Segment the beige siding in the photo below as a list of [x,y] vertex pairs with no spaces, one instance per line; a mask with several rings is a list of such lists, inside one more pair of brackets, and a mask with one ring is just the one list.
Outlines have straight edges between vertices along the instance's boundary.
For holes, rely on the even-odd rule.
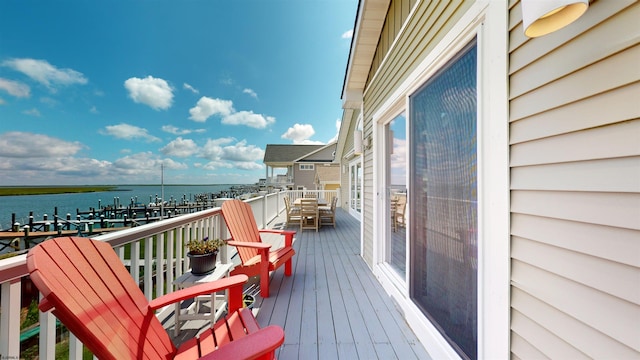
[[315,180],[315,166],[319,166],[317,164],[313,164],[314,166],[314,170],[300,170],[300,163],[294,163],[294,184],[296,190],[298,186],[303,186],[307,189],[311,190],[315,190],[316,186],[314,182]]
[[522,34],[520,3],[513,4],[510,14],[510,123],[512,296],[511,351],[514,358],[640,358],[640,224],[640,30],[640,4],[635,1],[618,0],[612,1],[592,1],[588,11],[579,21],[556,33],[528,41]]
[[[349,162],[353,161],[353,157],[348,158],[344,156],[353,151],[354,145],[353,139],[358,117],[361,111],[357,110],[352,112],[352,115],[350,121],[350,126],[348,130],[343,151],[342,153],[343,157],[341,161],[342,168],[340,172],[341,182],[341,195],[340,197],[343,209],[349,209],[349,196],[350,198],[349,178],[350,174],[349,169]],[[343,121],[347,121],[347,119],[343,119]]]

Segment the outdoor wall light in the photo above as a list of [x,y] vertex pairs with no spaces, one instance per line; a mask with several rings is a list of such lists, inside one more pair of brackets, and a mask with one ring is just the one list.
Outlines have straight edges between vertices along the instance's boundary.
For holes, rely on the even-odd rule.
[[368,150],[371,149],[372,145],[372,137],[370,136],[363,139],[363,144],[364,148]]
[[524,32],[527,37],[537,37],[545,35],[560,29],[568,25],[580,17],[587,9],[589,4],[588,0],[521,0],[522,13]]

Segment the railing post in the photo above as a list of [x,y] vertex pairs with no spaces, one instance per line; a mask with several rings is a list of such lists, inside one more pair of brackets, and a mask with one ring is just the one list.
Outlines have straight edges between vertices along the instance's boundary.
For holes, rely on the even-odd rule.
[[[40,332],[39,337],[39,359],[48,360],[54,360],[56,355],[55,351],[56,339],[56,319],[49,310],[48,312],[40,312],[39,315]],[[42,299],[42,295],[40,295],[40,299]]]
[[0,304],[2,311],[0,314],[0,328],[4,330],[0,334],[0,358],[5,359],[20,359],[20,316],[21,278],[2,283],[1,289],[2,299]]

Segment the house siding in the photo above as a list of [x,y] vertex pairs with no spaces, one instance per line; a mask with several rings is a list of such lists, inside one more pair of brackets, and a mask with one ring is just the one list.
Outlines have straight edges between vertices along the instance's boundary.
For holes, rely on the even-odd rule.
[[340,172],[341,180],[341,195],[340,197],[343,209],[349,209],[350,189],[349,184],[350,180],[349,163],[354,160],[354,157],[347,157],[345,156],[354,150],[354,131],[356,130],[357,122],[360,112],[359,110],[353,111],[350,119],[343,119],[343,121],[349,121],[349,128],[346,137],[344,148],[342,153],[343,157],[341,160],[342,168]]
[[294,179],[295,183],[293,188],[296,189],[300,186],[304,186],[307,190],[316,190],[315,179],[315,166],[318,166],[318,164],[314,164],[314,170],[300,170],[300,163],[294,163]]
[[510,116],[511,227],[511,353],[514,358],[640,358],[640,191],[640,107],[638,102],[640,91],[640,29],[637,21],[640,17],[640,4],[636,1],[592,1],[588,10],[577,22],[556,33],[535,39],[526,39],[522,33],[520,2],[513,2],[510,7],[509,60]]

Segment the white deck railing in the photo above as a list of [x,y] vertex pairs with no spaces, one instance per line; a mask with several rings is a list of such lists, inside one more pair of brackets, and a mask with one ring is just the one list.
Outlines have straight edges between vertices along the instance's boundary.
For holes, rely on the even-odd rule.
[[[164,289],[169,292],[174,291],[173,281],[189,268],[184,244],[192,238],[201,238],[205,236],[212,238],[227,238],[227,230],[219,208],[214,208],[128,229],[94,237],[111,244],[125,264],[129,266],[132,277],[143,282],[145,295],[148,299],[163,295]],[[22,282],[27,276],[26,255],[21,255],[0,260],[1,307],[0,312],[0,359],[20,359],[20,320],[22,297]],[[284,209],[283,196],[298,195],[279,192],[248,200],[252,207],[258,226],[264,228]],[[54,359],[56,339],[56,319],[49,313],[39,313],[39,359]],[[82,359],[82,344],[71,335],[69,349],[69,359]],[[232,253],[222,249],[219,255],[221,261],[229,263]],[[173,264],[173,266],[163,266],[164,271],[155,271],[157,264]],[[129,247],[129,257],[125,260],[125,247]],[[155,257],[152,251],[146,249],[155,249]],[[144,243],[144,249],[139,245]]]

